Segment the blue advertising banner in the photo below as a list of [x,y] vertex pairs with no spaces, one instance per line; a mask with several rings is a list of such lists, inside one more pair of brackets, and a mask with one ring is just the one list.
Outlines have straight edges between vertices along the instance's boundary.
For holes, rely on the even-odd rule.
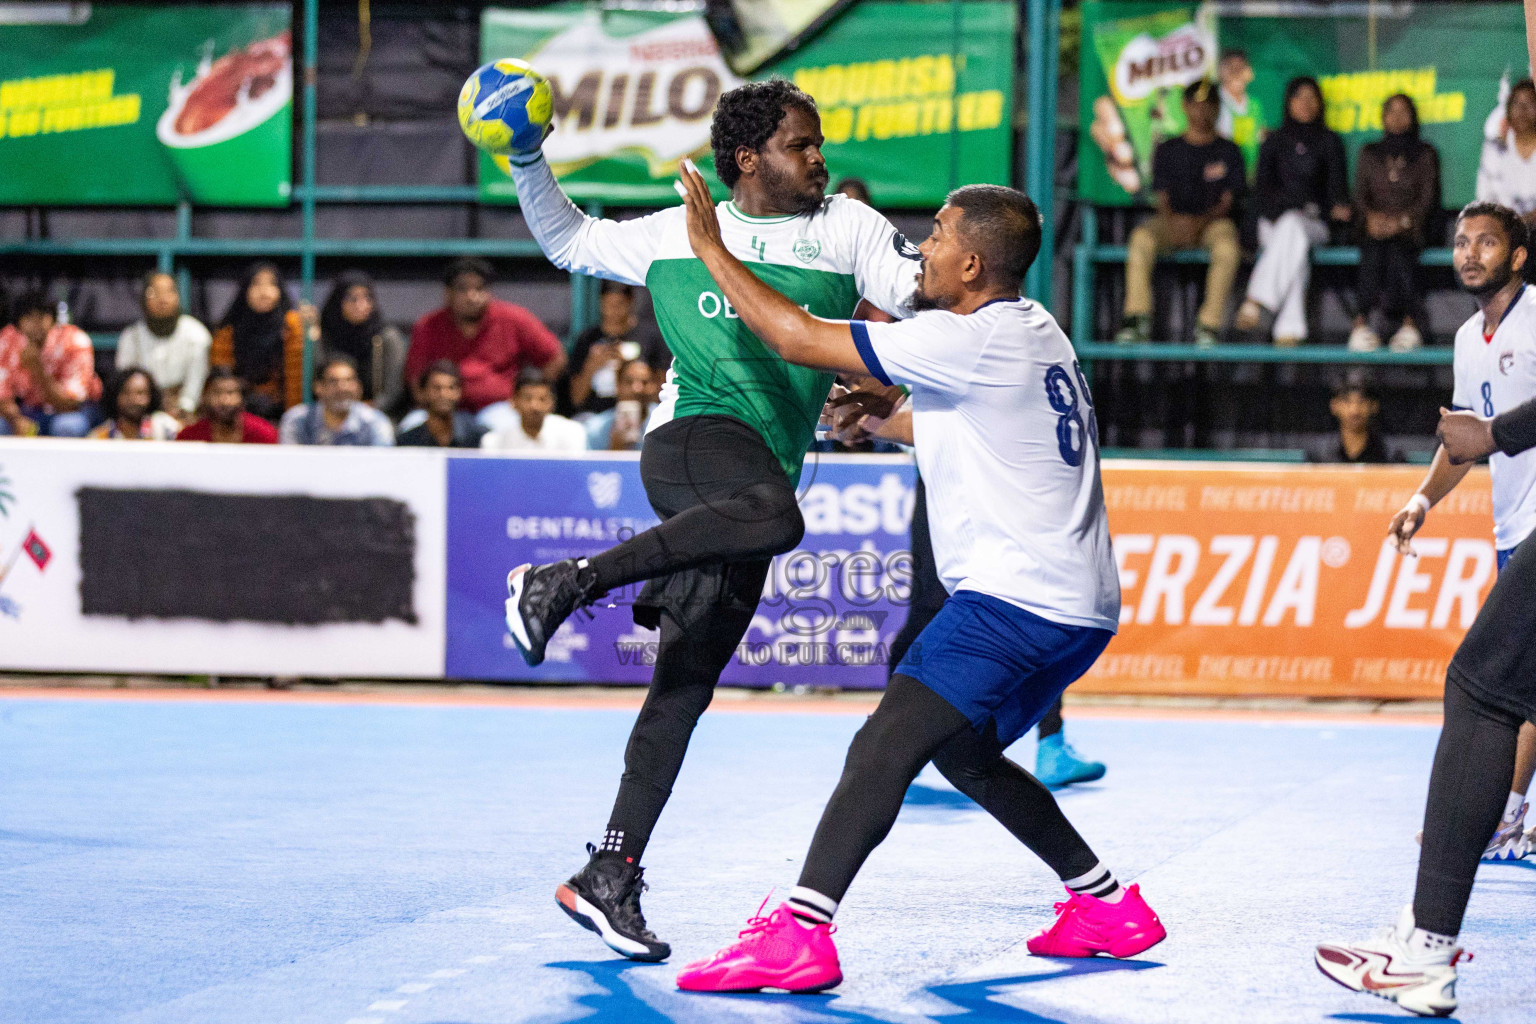
[[[655,657],[658,633],[635,626],[630,608],[639,587],[610,595],[613,607],[594,606],[592,621],[576,615],[552,637],[544,665],[527,668],[508,636],[504,623],[505,575],[515,565],[594,555],[658,521],[645,498],[637,457],[614,456],[550,459],[466,455],[449,459],[448,481],[446,674],[449,678],[563,682],[648,683]],[[888,645],[905,620],[912,572],[908,546],[915,477],[909,461],[899,456],[842,456],[807,464],[799,494],[807,531],[799,548],[776,558],[756,617],[721,681],[746,686],[825,686],[875,688],[885,685]]]

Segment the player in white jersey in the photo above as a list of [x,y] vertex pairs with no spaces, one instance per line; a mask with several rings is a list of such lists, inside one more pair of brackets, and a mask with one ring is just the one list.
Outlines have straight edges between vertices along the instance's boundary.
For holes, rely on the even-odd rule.
[[[650,931],[641,909],[642,857],[680,770],[694,726],[712,699],[715,685],[754,617],[772,558],[797,546],[805,530],[794,489],[834,374],[787,364],[751,334],[690,249],[681,206],[622,222],[585,217],[562,192],[541,153],[513,157],[512,172],[525,219],[544,252],[557,266],[649,288],[660,327],[674,358],[661,406],[652,418],[640,464],[641,481],[662,523],[590,559],[514,568],[508,577],[507,620],[511,635],[529,664],[541,662],[547,641],[573,610],[623,586],[648,581],[633,604],[636,623],[661,630],[651,684],[626,748],[624,769],[601,846],[590,847],[586,865],[555,890],[560,908],[616,951],[638,960],[664,960],[671,948]],[[802,305],[821,315],[849,317],[865,298],[891,315],[909,315],[917,252],[876,210],[841,196],[828,197],[819,116],[811,97],[781,79],[745,84],[720,96],[710,127],[717,173],[733,197],[719,207],[730,249]]]
[[1117,629],[1121,597],[1104,507],[1091,400],[1066,337],[1043,307],[1019,298],[1021,278],[1041,246],[1039,212],[1023,193],[998,186],[968,186],[951,194],[922,250],[915,318],[890,325],[818,318],[776,291],[728,251],[703,179],[684,169],[689,234],[694,250],[748,327],[788,362],[820,369],[869,374],[911,388],[911,436],[926,481],[938,573],[952,596],[903,658],[878,707],[853,740],[838,787],[827,805],[790,899],[766,917],[755,917],[736,943],[679,973],[678,986],[690,991],[824,990],[841,982],[841,968],[831,938],[831,917],[863,862],[891,829],[911,780],[930,760],[1059,873],[1069,892],[1056,922],[1029,941],[1031,952],[1055,956],[1134,955],[1163,939],[1165,931],[1134,885],[1125,890],[1067,821],[1047,788],[1003,756],[1003,749],[1034,725],[1063,689],[1091,666]]
[[[1458,331],[1455,344],[1454,411],[1442,410],[1441,441],[1426,479],[1390,524],[1389,534],[1405,554],[1431,507],[1458,485],[1476,459],[1490,455],[1499,578],[1450,665],[1445,692],[1444,723],[1430,779],[1416,889],[1412,905],[1403,909],[1397,924],[1366,940],[1318,945],[1314,961],[1325,974],[1346,987],[1384,997],[1416,1014],[1442,1016],[1455,1011],[1459,931],[1480,859],[1513,859],[1525,854],[1529,841],[1522,833],[1526,791],[1531,780],[1532,722],[1536,722],[1536,646],[1532,631],[1536,595],[1536,543],[1524,543],[1536,524],[1536,403],[1536,294],[1520,279],[1529,249],[1528,229],[1513,209],[1478,201],[1460,211],[1453,244],[1453,264],[1461,284],[1478,299],[1479,309]],[[1514,767],[1513,792],[1504,793]]]

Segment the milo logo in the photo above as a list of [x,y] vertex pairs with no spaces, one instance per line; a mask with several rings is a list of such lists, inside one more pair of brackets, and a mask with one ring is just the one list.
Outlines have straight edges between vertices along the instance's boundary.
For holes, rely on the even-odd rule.
[[1124,45],[1114,66],[1112,80],[1114,90],[1123,103],[1145,99],[1159,88],[1181,87],[1202,77],[1208,72],[1215,57],[1215,42],[1211,35],[1195,24],[1189,22],[1159,39],[1144,33],[1135,36]]

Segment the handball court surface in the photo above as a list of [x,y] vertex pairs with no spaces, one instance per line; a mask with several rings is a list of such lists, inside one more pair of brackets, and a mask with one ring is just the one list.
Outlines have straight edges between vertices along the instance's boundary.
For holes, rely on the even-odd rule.
[[[701,722],[673,798],[647,855],[646,915],[675,952],[669,965],[623,961],[559,913],[552,889],[584,861],[584,842],[601,838],[639,693],[586,697],[516,691],[315,692],[63,690],[11,687],[0,695],[0,1021],[238,1024],[501,1024],[505,1022],[1050,1022],[1104,1024],[1408,1020],[1394,1006],[1335,987],[1313,968],[1310,949],[1321,938],[1362,936],[1392,921],[1412,892],[1418,828],[1438,721],[1431,715],[1260,714],[1068,706],[1068,738],[1110,765],[1105,781],[1061,793],[1064,809],[1123,881],[1140,883],[1170,937],[1135,961],[1030,958],[1023,940],[1048,922],[1062,891],[1050,872],[929,768],[912,787],[898,824],[855,883],[837,917],[845,983],[827,996],[698,996],[675,991],[675,970],[729,942],[772,887],[784,898],[870,698],[772,701],[723,695]],[[1483,867],[1461,940],[1477,957],[1460,971],[1461,1021],[1536,1020],[1536,862]],[[1023,740],[1012,755],[1032,766],[1033,739]]]

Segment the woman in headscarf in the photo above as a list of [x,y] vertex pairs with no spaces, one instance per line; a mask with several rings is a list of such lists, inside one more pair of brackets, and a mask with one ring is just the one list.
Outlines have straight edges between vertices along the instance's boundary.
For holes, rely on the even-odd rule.
[[213,338],[210,361],[214,365],[231,367],[246,384],[246,405],[249,412],[273,421],[284,411],[303,402],[303,356],[306,319],[288,296],[276,266],[266,261],[253,264],[240,279],[237,291]]
[[1247,295],[1233,324],[1240,332],[1258,328],[1265,309],[1275,314],[1273,335],[1276,346],[1291,347],[1304,342],[1308,334],[1305,304],[1310,271],[1310,248],[1328,240],[1328,220],[1348,221],[1351,215],[1344,148],[1340,136],[1323,125],[1323,98],[1317,81],[1308,75],[1291,79],[1284,92],[1284,123],[1266,138],[1260,149],[1254,195],[1258,208],[1260,253],[1250,280]]
[[383,411],[391,412],[403,393],[404,338],[395,327],[386,323],[379,308],[374,283],[367,273],[353,270],[340,274],[320,312],[320,336],[323,358],[338,354],[347,355],[356,363],[366,402]]
[[1355,194],[1361,238],[1357,314],[1348,345],[1352,351],[1373,351],[1381,346],[1381,338],[1371,325],[1372,314],[1380,314],[1389,329],[1395,328],[1388,346],[1394,351],[1412,351],[1424,341],[1418,325],[1426,322],[1422,302],[1414,286],[1415,273],[1426,238],[1426,227],[1441,202],[1439,160],[1435,148],[1420,139],[1416,106],[1407,94],[1389,96],[1382,108],[1383,139],[1363,147],[1357,159]]

